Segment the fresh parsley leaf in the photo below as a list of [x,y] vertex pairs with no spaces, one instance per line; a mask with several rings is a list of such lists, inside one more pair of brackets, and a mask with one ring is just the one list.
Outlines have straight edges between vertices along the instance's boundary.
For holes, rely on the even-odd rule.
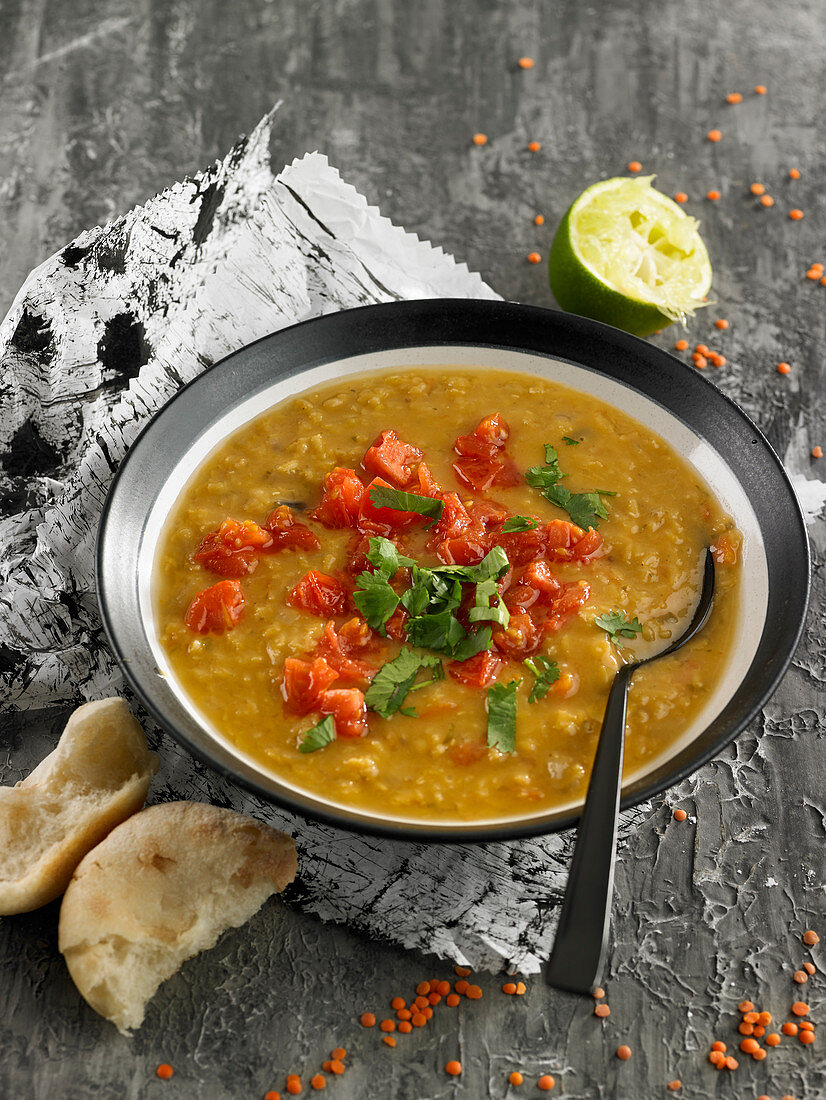
[[369,549],[366,555],[368,561],[379,572],[383,574],[389,579],[393,577],[400,567],[409,567],[416,564],[414,559],[400,555],[394,543],[388,539],[379,536],[369,538]]
[[553,684],[558,680],[560,674],[558,664],[543,655],[536,655],[535,657],[526,659],[524,663],[535,676],[535,680],[528,700],[529,704],[543,699]]
[[535,519],[519,515],[510,517],[501,528],[501,533],[519,533],[535,529],[539,526],[539,522]]
[[552,486],[542,493],[550,502],[567,511],[572,522],[587,531],[591,527],[595,528],[599,527],[599,519],[608,519],[608,513],[598,492],[575,494],[560,486]]
[[579,445],[580,441],[568,436],[562,436],[563,441],[570,446],[575,445]]
[[624,648],[620,638],[623,637],[632,639],[642,632],[643,628],[636,616],[628,622],[624,613],[620,611],[613,610],[598,617],[594,620],[596,626],[608,633],[611,641],[620,648]]
[[487,745],[505,753],[515,752],[516,716],[517,706],[516,691],[522,680],[513,680],[506,685],[498,683],[491,685],[487,691],[488,722],[487,733]]
[[418,717],[418,713],[414,707],[409,707],[407,708],[400,708],[398,713],[399,713],[406,717],[416,718]]
[[430,597],[427,585],[420,581],[414,584],[402,594],[401,599],[402,604],[411,616],[415,617],[422,614],[425,609],[428,605]]
[[375,486],[369,490],[369,498],[375,506],[389,508],[393,510],[412,512],[428,517],[430,521],[424,528],[432,527],[440,518],[445,505],[441,500],[409,493],[386,486]]
[[553,486],[558,481],[564,477],[558,462],[558,454],[555,448],[545,443],[545,452],[546,458],[544,466],[533,466],[526,471],[525,478],[529,485],[542,491]]
[[440,660],[436,657],[418,654],[405,646],[393,660],[383,665],[373,678],[364,695],[366,705],[384,718],[388,718],[402,707],[409,692],[414,689],[415,681],[421,669],[439,669],[430,679],[442,679],[444,675]]
[[469,634],[454,646],[452,654],[453,659],[457,661],[464,661],[485,650],[490,648],[492,640],[492,629],[488,626],[484,626]]
[[399,603],[399,597],[390,585],[386,576],[382,572],[374,573],[365,570],[357,578],[357,587],[353,594],[353,601],[370,627],[386,636],[385,624],[395,611]]
[[[468,611],[468,622],[490,621],[495,622],[505,628],[509,625],[510,614],[500,596],[495,579],[490,579],[476,584],[475,595],[475,606]],[[493,597],[497,601],[491,606],[490,601]]]
[[328,715],[315,726],[305,732],[299,747],[300,753],[309,753],[322,748],[336,740],[336,736],[333,715]]
[[511,566],[504,548],[495,545],[478,564],[470,566],[451,565],[439,567],[431,571],[434,575],[444,578],[449,578],[465,582],[479,583],[489,579],[501,579]]
[[455,646],[466,637],[466,630],[450,611],[446,610],[433,614],[425,614],[409,619],[406,625],[408,641],[414,645],[448,655],[452,655]]

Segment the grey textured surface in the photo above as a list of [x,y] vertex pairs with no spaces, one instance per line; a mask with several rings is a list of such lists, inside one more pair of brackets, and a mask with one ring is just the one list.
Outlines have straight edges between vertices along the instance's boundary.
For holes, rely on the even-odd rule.
[[[3,271],[0,298],[6,306],[29,268],[89,224],[107,219],[221,153],[279,97],[285,98],[272,149],[274,166],[318,146],[384,213],[463,258],[506,297],[548,305],[544,272],[524,262],[532,247],[545,254],[553,225],[582,186],[639,158],[666,192],[688,191],[715,264],[714,311],[691,326],[691,338],[717,346],[730,360],[714,380],[754,415],[792,471],[815,477],[810,447],[825,442],[823,353],[826,289],[803,278],[807,266],[823,256],[823,10],[817,2],[782,11],[750,1],[726,5],[633,2],[600,5],[381,0],[149,4],[7,1],[0,10]],[[814,601],[804,642],[785,681],[760,720],[700,776],[687,822],[677,826],[664,805],[641,828],[620,863],[607,1022],[596,1021],[590,1005],[532,984],[525,998],[504,998],[495,979],[482,979],[486,995],[387,1049],[354,1018],[448,968],[445,963],[377,944],[273,902],[206,956],[193,960],[159,992],[146,1027],[127,1043],[80,1001],[56,952],[56,907],[0,922],[0,1096],[257,1096],[282,1085],[285,1072],[313,1070],[339,1042],[351,1051],[352,1069],[329,1086],[340,1097],[505,1097],[509,1070],[553,1071],[565,1096],[655,1098],[678,1076],[685,1096],[826,1096],[822,1053],[789,1040],[759,1065],[744,1057],[734,1080],[713,1071],[705,1059],[711,1039],[737,1040],[735,1005],[745,994],[783,1019],[799,992],[790,975],[804,959],[799,932],[825,923],[824,592],[822,569],[826,535],[822,519],[811,527],[815,560]],[[64,713],[1,720],[3,780],[14,783],[55,743]],[[767,211],[747,195],[750,181],[760,178],[778,201]],[[803,987],[815,1021],[823,1017],[822,977]],[[457,1055],[466,1067],[460,1081],[446,1079],[441,1066]],[[168,1085],[152,1077],[161,1059],[177,1067]],[[628,1064],[612,1057],[619,1041],[635,1049]],[[724,194],[716,208],[700,198],[710,186]],[[712,147],[703,135],[716,124],[725,138]],[[514,67],[522,53],[537,59],[528,73]],[[492,140],[480,150],[468,142],[478,129]],[[807,212],[797,225],[784,216],[792,205]],[[736,108],[722,102],[732,89],[746,97]],[[787,379],[773,371],[780,358],[794,366]],[[712,317],[723,315],[732,328],[718,336]],[[533,137],[544,144],[536,156],[524,150]],[[792,163],[804,174],[795,184],[786,177]],[[750,93],[758,81],[770,88],[765,98]],[[542,231],[530,222],[536,211],[547,217]]]

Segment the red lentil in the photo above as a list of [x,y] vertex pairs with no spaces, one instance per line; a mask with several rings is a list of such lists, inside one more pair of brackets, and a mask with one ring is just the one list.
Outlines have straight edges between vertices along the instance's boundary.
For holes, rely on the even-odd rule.
[[798,1038],[802,1044],[807,1045],[814,1043],[815,1039],[814,1032],[806,1030],[799,1033]]
[[625,1061],[631,1058],[632,1054],[631,1048],[628,1046],[623,1044],[617,1048],[616,1055],[619,1059]]
[[380,1023],[379,1027],[382,1032],[391,1032],[395,1031],[396,1027],[396,1023],[391,1019],[385,1019]]
[[797,208],[796,208],[789,211],[788,216],[791,220],[797,221],[801,220],[804,216],[804,212]]
[[676,809],[673,814],[674,819],[679,822],[685,821],[687,817],[686,811],[682,809]]
[[752,1053],[752,1058],[756,1061],[762,1061],[767,1057],[767,1053],[765,1049],[758,1047],[759,1048]]
[[299,1075],[292,1074],[287,1077],[286,1082],[286,1091],[292,1095],[298,1095],[302,1090],[302,1085]]
[[673,200],[679,204],[683,204],[688,201],[688,195],[684,192],[681,191],[676,193]]
[[773,206],[775,202],[774,198],[768,194],[764,194],[760,200],[761,205],[767,208],[769,208]]
[[767,1046],[773,1047],[779,1045],[781,1042],[781,1035],[775,1032],[768,1034],[765,1038],[765,1042]]
[[396,1046],[396,1039],[391,1035],[385,1035],[381,1037],[385,1044],[391,1048]]
[[540,253],[536,251],[532,251],[527,255],[527,259],[529,263],[534,264],[540,263],[542,258]]
[[796,1023],[790,1021],[784,1023],[781,1028],[782,1033],[788,1036],[794,1036],[798,1034],[799,1029]]
[[801,984],[807,982],[809,977],[808,973],[802,970],[799,970],[793,973],[793,979],[796,983]]
[[682,1083],[680,1079],[671,1080],[667,1085],[668,1090],[673,1091],[677,1091],[682,1088]]
[[633,173],[639,173],[642,169],[642,165],[639,161],[633,160],[628,163],[627,167],[629,171]]
[[447,1006],[451,1007],[455,1007],[459,1004],[461,999],[458,994],[452,993],[447,996],[446,1001]]
[[725,1067],[730,1070],[736,1070],[739,1066],[739,1062],[735,1058],[731,1056],[727,1056],[725,1059]]
[[810,976],[816,974],[816,967],[811,962],[807,962],[803,964],[803,968]]
[[535,153],[541,150],[541,143],[537,141],[531,141],[527,147],[530,152]]
[[310,1082],[311,1086],[314,1090],[323,1090],[327,1084],[326,1078],[321,1074],[317,1074],[312,1077]]
[[172,1066],[165,1063],[163,1063],[157,1066],[156,1073],[157,1077],[163,1080],[168,1080],[174,1075],[174,1070]]
[[759,84],[754,87],[754,92],[759,95],[763,95],[767,94],[767,87],[761,84]]
[[720,199],[721,195],[719,191],[715,189],[710,189],[706,194],[706,198],[710,201],[716,202]]
[[451,1060],[446,1063],[445,1067],[445,1071],[448,1075],[455,1076],[461,1075],[462,1067],[460,1062],[456,1060]]
[[540,1077],[537,1082],[537,1086],[540,1091],[549,1091],[553,1089],[555,1085],[555,1080],[553,1076],[546,1074]]
[[688,341],[684,339],[680,339],[675,344],[675,350],[682,351],[686,350],[688,347]]
[[814,1025],[810,1021],[806,1020],[801,1020],[799,1023],[799,1027],[800,1031],[814,1031]]
[[717,129],[711,129],[707,134],[707,139],[713,143],[716,143],[720,141],[722,137],[721,131]]
[[715,1052],[721,1052],[725,1053],[727,1050],[727,1046],[724,1042],[720,1041],[716,1041],[712,1043],[711,1050]]
[[529,57],[521,57],[518,62],[519,67],[524,70],[531,69],[534,65],[534,60]]
[[484,146],[488,140],[487,136],[483,133],[479,132],[479,133],[474,134],[472,140],[475,145],[480,146]]
[[536,214],[533,220],[535,225],[540,226],[544,225],[545,221],[544,215],[540,214]]
[[715,327],[719,330],[723,331],[729,329],[729,321],[723,318],[718,318],[715,322]]
[[270,1090],[264,1095],[264,1100],[281,1100],[281,1095],[278,1091]]
[[823,457],[823,450],[821,446],[817,445],[813,447],[811,453],[813,458],[818,459]]
[[516,994],[516,984],[512,982],[508,982],[503,985],[502,988],[503,993],[510,995]]
[[754,1004],[750,1001],[745,1000],[738,1005],[738,1010],[742,1013],[751,1012],[754,1008]]
[[797,1016],[803,1016],[808,1014],[809,1010],[808,1004],[798,1001],[793,1004],[791,1008],[792,1013]]
[[463,966],[456,965],[454,968],[454,973],[458,976],[463,978],[469,976],[471,973],[471,969]]
[[790,179],[797,180],[801,178],[801,174],[798,168],[791,168],[788,174]]
[[750,192],[756,196],[760,196],[764,194],[766,190],[765,186],[759,182],[755,182],[750,185]]
[[726,97],[726,102],[733,105],[742,102],[743,97],[741,93],[736,92],[734,93],[729,93]]
[[791,366],[786,362],[782,362],[777,365],[777,372],[784,375],[789,374],[791,370]]
[[598,1017],[603,1018],[607,1018],[610,1014],[610,1007],[606,1004],[597,1004],[594,1009],[594,1014]]
[[759,1012],[758,1023],[765,1026],[772,1022],[772,1014],[766,1011]]
[[752,1054],[759,1049],[759,1045],[755,1039],[751,1038],[744,1038],[739,1045],[741,1051],[748,1054]]
[[516,987],[516,995],[524,995],[526,992],[526,986],[524,982],[518,981]]
[[369,1012],[366,1012],[361,1015],[360,1020],[361,1025],[367,1028],[375,1026],[376,1021],[375,1015]]
[[345,1071],[345,1067],[340,1058],[334,1058],[330,1064],[330,1071],[335,1075],[342,1075]]
[[510,1073],[508,1080],[510,1084],[515,1087],[519,1086],[523,1083],[524,1079],[523,1075],[518,1071],[514,1071]]
[[[468,999],[481,999],[483,995],[482,989],[477,985],[469,985],[466,990],[465,994]],[[517,994],[519,991],[519,983],[517,986]]]
[[808,946],[813,946],[819,943],[819,936],[814,930],[808,930],[803,933],[802,942]]

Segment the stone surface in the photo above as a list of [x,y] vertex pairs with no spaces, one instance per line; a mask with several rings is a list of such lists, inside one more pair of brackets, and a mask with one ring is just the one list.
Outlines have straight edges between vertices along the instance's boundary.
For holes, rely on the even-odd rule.
[[[804,278],[807,266],[823,256],[821,171],[826,152],[821,84],[824,32],[821,6],[811,0],[782,11],[748,0],[725,6],[630,0],[599,4],[430,0],[342,0],[128,3],[123,0],[9,0],[0,11],[0,147],[2,151],[0,313],[30,268],[88,225],[107,220],[218,155],[283,97],[272,148],[273,167],[317,147],[386,214],[458,255],[507,298],[550,305],[543,268],[524,261],[530,249],[546,254],[554,224],[581,188],[638,158],[666,192],[687,191],[715,264],[714,306],[692,324],[690,339],[721,349],[729,363],[712,379],[756,419],[793,473],[813,480],[812,444],[824,444],[824,288]],[[823,696],[826,526],[821,518],[811,526],[815,567],[812,611],[794,664],[768,707],[730,749],[703,769],[685,823],[671,821],[674,789],[626,847],[619,866],[607,1022],[596,1021],[590,1003],[545,989],[534,979],[525,998],[504,997],[493,977],[482,978],[485,999],[438,1011],[432,1025],[388,1048],[355,1021],[364,1008],[381,1015],[393,994],[409,997],[421,978],[450,974],[446,962],[383,946],[274,902],[161,988],[144,1028],[128,1042],[81,1002],[56,951],[56,906],[0,922],[0,1096],[259,1096],[299,1070],[307,1079],[336,1044],[348,1048],[353,1068],[330,1085],[339,1097],[505,1097],[511,1068],[525,1072],[527,1096],[538,1073],[552,1071],[567,1097],[657,1098],[679,1076],[685,1097],[731,1094],[734,1088],[705,1061],[712,1038],[736,1044],[736,1004],[745,995],[783,1020],[800,992],[822,1019],[823,978],[816,974],[802,991],[790,978],[806,957],[799,934],[815,926],[826,941],[826,773]],[[818,1097],[826,1092],[819,1048],[786,1041],[761,1064],[741,1056],[736,1093]],[[66,714],[56,711],[0,721],[2,781],[15,782],[54,745]],[[752,180],[764,182],[777,204],[764,210],[747,193]],[[177,1067],[168,1085],[153,1078],[160,1060]],[[466,1067],[457,1083],[441,1069],[454,1056]],[[635,1051],[627,1064],[613,1057],[621,1041]],[[491,141],[478,149],[468,139],[481,129]],[[717,206],[701,198],[712,186],[723,193]],[[704,139],[712,125],[724,132],[717,146]],[[537,60],[527,72],[514,64],[525,53]],[[773,368],[782,358],[794,368],[784,379]],[[807,214],[799,224],[785,217],[793,205]],[[743,104],[725,105],[728,91],[742,91]],[[715,316],[729,318],[729,331],[716,333]],[[670,348],[676,336],[671,329],[655,340]]]

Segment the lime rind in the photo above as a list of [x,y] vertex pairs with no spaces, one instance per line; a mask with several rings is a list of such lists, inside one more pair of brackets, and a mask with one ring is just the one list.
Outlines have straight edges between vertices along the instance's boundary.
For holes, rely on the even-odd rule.
[[[687,215],[676,203],[652,187],[654,176],[605,180],[590,187],[573,203],[557,233],[567,234],[567,243],[555,239],[553,251],[558,258],[566,254],[565,265],[568,284],[577,264],[586,269],[576,281],[582,293],[593,284],[590,300],[578,303],[573,310],[593,317],[601,312],[600,297],[612,315],[603,319],[635,331],[644,315],[659,315],[664,323],[687,320],[703,304],[711,284],[711,265],[695,219]],[[622,325],[622,299],[627,302],[629,325]],[[560,283],[552,271],[552,286]]]

